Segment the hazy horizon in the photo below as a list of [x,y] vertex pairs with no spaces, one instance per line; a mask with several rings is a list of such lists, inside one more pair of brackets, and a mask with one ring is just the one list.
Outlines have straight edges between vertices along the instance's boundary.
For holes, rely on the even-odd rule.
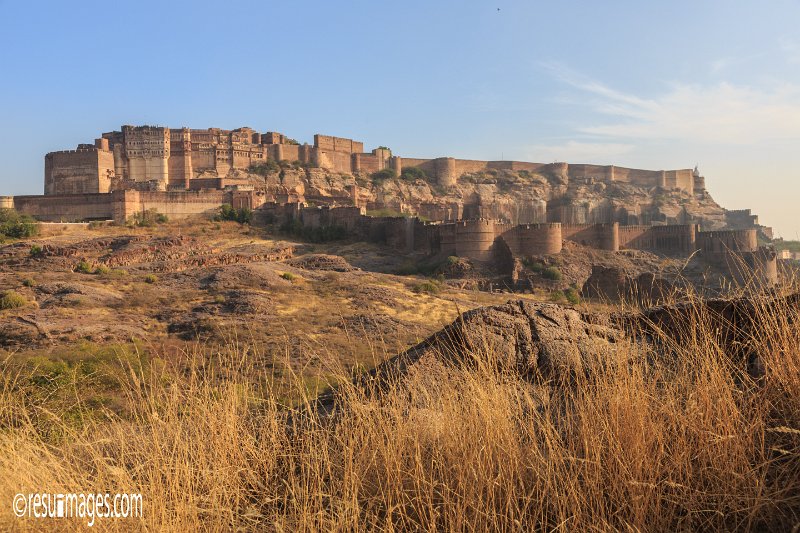
[[207,2],[113,4],[37,2],[18,4],[0,0],[0,51],[6,82],[0,85],[2,131],[0,135],[0,194],[40,194],[43,189],[43,161],[45,152],[69,149],[125,124],[231,128],[249,126],[260,131],[278,131],[308,143],[316,132],[355,138],[370,149],[383,144],[402,156],[610,164],[654,170],[699,167],[713,198],[728,209],[750,208],[780,236],[794,240],[800,233],[800,222],[793,212],[800,193],[800,41],[793,30],[800,8],[797,1],[775,2],[768,10],[743,2],[677,2],[658,6],[625,1],[609,5],[533,5],[523,2],[413,2],[376,6],[369,2],[284,4],[245,1],[224,9]]

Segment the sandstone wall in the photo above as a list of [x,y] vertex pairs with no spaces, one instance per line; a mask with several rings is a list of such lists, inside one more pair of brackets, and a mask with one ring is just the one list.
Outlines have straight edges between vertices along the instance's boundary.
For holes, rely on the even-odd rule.
[[480,261],[489,261],[491,257],[492,247],[496,238],[494,222],[489,220],[471,220],[439,225],[441,248],[441,253],[448,255],[453,255]]
[[175,219],[184,218],[193,215],[217,210],[223,203],[230,203],[230,195],[222,191],[206,190],[204,191],[155,191],[151,192],[145,191],[123,191],[130,194],[124,195],[126,219],[130,217],[135,212],[142,212],[153,209],[159,213]]
[[50,222],[79,222],[89,220],[108,220],[113,218],[114,211],[112,195],[107,193],[89,193],[85,194],[22,196],[14,196],[14,208],[22,214],[30,215],[38,220]]
[[314,137],[314,146],[324,151],[334,151],[350,153],[363,153],[363,143],[361,142],[353,141],[352,139],[316,134]]
[[139,182],[155,181],[167,188],[169,180],[170,134],[169,128],[146,126],[137,127],[129,126],[123,126],[124,152],[128,162],[128,179]]
[[647,225],[620,225],[618,229],[619,240],[621,249],[632,249],[647,250],[651,249],[650,238],[647,234],[651,226]]
[[642,225],[624,226],[619,226],[619,235],[620,247],[624,249],[636,249],[671,255],[690,255],[697,250],[697,226],[693,224],[680,225],[646,226]]
[[572,241],[587,246],[604,250],[615,251],[619,251],[619,246],[618,223],[607,223],[603,224],[561,224],[562,239]]
[[100,150],[93,148],[85,148],[83,149],[48,153],[45,157],[45,195],[62,194],[104,193],[110,191],[111,177],[115,175],[115,165],[113,152]]
[[746,229],[742,230],[725,230],[700,232],[697,236],[697,243],[700,250],[705,253],[747,252],[755,252],[758,248],[757,231],[754,229]]
[[544,224],[505,225],[498,227],[497,232],[503,239],[514,256],[521,257],[561,253],[562,247],[562,228],[560,223],[542,223]]

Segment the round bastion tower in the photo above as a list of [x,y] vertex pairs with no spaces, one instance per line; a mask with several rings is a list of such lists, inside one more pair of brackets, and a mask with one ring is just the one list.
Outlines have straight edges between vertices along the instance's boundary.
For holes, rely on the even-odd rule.
[[450,187],[456,185],[457,180],[455,158],[445,157],[447,158],[439,158],[434,160],[434,166],[437,182],[443,187]]

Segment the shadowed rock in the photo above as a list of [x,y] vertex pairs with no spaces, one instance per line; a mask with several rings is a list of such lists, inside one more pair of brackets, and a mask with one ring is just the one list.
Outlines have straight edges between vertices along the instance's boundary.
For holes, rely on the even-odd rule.
[[[577,373],[590,372],[615,356],[621,361],[635,353],[623,340],[627,339],[648,343],[661,353],[669,352],[663,341],[672,340],[674,346],[689,346],[691,335],[713,335],[725,353],[744,361],[750,374],[757,378],[764,373],[764,361],[755,348],[766,344],[757,336],[779,317],[792,323],[798,320],[800,293],[786,297],[741,298],[728,300],[716,299],[653,308],[640,312],[613,316],[582,313],[574,309],[555,304],[537,303],[520,300],[497,306],[480,308],[464,313],[454,322],[417,345],[381,364],[364,376],[357,378],[356,385],[370,393],[380,393],[396,382],[412,375],[435,381],[443,365],[474,366],[484,365],[525,376],[556,380],[568,379]],[[331,407],[337,394],[335,390],[320,397],[320,405],[326,409]]]
[[[381,364],[358,380],[358,385],[379,393],[391,383],[411,373],[423,372],[446,363],[461,366],[475,366],[484,365],[501,370],[556,379],[587,370],[615,350],[617,342],[623,338],[622,331],[612,326],[608,318],[597,315],[584,314],[574,309],[554,304],[539,303],[517,300],[503,305],[476,309],[464,313],[454,322],[407,351]],[[335,392],[319,399],[324,406],[331,403]]]

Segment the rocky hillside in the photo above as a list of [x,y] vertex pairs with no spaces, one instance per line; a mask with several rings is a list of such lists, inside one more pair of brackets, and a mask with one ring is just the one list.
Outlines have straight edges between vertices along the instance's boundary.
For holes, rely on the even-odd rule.
[[690,194],[681,190],[668,191],[658,188],[645,188],[622,182],[605,183],[591,178],[572,177],[565,173],[498,170],[463,175],[453,187],[443,188],[431,178],[421,175],[396,177],[389,175],[356,176],[334,173],[326,170],[285,164],[280,168],[256,174],[236,172],[229,177],[245,180],[277,197],[288,194],[319,203],[351,201],[353,186],[357,186],[359,203],[373,210],[386,210],[415,214],[432,219],[440,219],[454,216],[495,218],[517,223],[541,222],[546,219],[568,223],[588,223],[617,221],[623,224],[678,223],[698,222],[706,229],[725,228],[725,209],[718,205],[706,191]]

